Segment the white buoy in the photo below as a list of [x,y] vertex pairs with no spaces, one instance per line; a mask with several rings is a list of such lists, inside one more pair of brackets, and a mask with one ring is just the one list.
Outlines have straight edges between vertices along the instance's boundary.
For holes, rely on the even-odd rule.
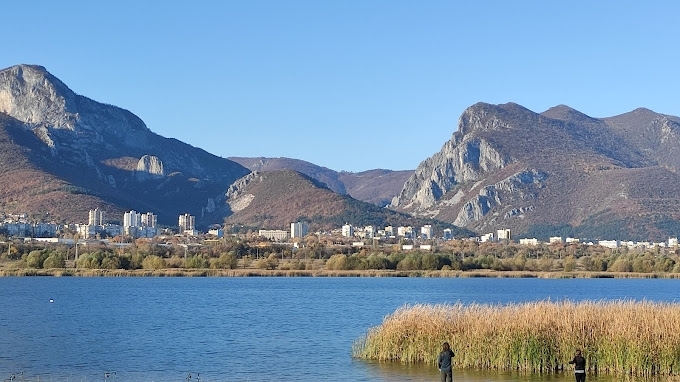
[[52,303],[55,301],[52,299],[50,299],[49,302]]

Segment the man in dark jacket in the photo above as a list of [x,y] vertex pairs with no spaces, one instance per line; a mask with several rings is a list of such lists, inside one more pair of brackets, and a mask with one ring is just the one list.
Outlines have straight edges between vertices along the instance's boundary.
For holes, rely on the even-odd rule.
[[440,374],[441,382],[453,382],[452,373],[452,359],[454,355],[453,351],[451,350],[448,342],[444,342],[442,346],[442,350],[439,354],[437,364]]
[[576,382],[585,382],[586,374],[586,362],[585,358],[581,355],[581,350],[577,350],[575,356],[568,364],[575,364],[575,374]]

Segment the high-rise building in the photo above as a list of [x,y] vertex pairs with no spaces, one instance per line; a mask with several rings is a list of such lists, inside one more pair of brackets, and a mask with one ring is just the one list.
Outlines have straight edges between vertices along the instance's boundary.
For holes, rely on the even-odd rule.
[[180,215],[179,216],[179,227],[180,233],[184,233],[186,231],[193,231],[195,228],[195,218],[194,216],[187,213],[186,214]]
[[94,209],[89,211],[88,225],[91,226],[103,226],[105,223],[105,211],[100,210],[97,208]]
[[346,224],[342,226],[342,236],[345,237],[353,237],[354,235],[354,228],[353,226],[349,224]]
[[433,230],[432,226],[428,224],[421,227],[421,238],[424,239],[431,239],[433,235]]
[[156,228],[157,224],[157,216],[150,212],[141,215],[140,221],[141,225],[149,227]]
[[132,210],[124,214],[123,225],[123,227],[137,227],[141,225],[141,215],[135,211],[133,210]]
[[299,237],[303,237],[307,235],[309,227],[307,222],[298,222],[294,223],[291,223],[291,238]]

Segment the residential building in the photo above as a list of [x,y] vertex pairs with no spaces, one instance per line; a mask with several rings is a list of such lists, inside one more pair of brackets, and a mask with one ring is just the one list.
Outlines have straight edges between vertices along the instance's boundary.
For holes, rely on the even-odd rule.
[[292,238],[301,237],[299,238],[306,236],[308,233],[309,227],[307,222],[294,222],[296,223],[291,223],[291,236]]
[[519,244],[522,245],[534,246],[538,245],[538,240],[535,238],[524,238],[519,240]]
[[224,232],[223,229],[219,228],[213,228],[215,229],[211,229],[208,231],[208,235],[214,236],[217,238],[221,238],[224,236]]
[[497,237],[498,241],[508,241],[512,240],[511,235],[511,230],[509,229],[499,229],[501,230],[497,230]]
[[156,228],[157,226],[157,215],[154,214],[150,212],[145,213],[140,216],[140,221],[141,225],[149,227]]
[[455,237],[453,237],[452,229],[448,228],[446,228],[445,230],[444,228],[443,239],[446,240],[451,240]]
[[480,239],[481,242],[493,242],[495,238],[495,237],[494,233],[488,233],[486,234],[481,236]]
[[130,211],[124,214],[123,225],[124,229],[126,227],[136,227],[140,226],[141,222],[141,214],[140,214],[133,210]]
[[270,240],[279,241],[283,241],[287,240],[289,236],[289,232],[284,230],[265,230],[261,229],[258,233],[259,236],[264,237]]
[[397,227],[397,235],[402,237],[411,238],[413,237],[413,229],[411,226],[403,227],[405,226],[401,226]]
[[567,244],[574,243],[579,243],[580,241],[581,240],[577,238],[567,237],[565,240],[565,241]]
[[615,249],[619,247],[619,242],[615,240],[601,240],[597,242],[600,246],[608,248]]
[[431,239],[433,236],[433,231],[432,226],[428,224],[421,227],[421,238],[427,240],[427,239]]
[[349,224],[346,224],[342,226],[342,236],[345,237],[353,237],[354,235],[354,228],[353,226]]
[[190,233],[185,231],[194,231],[195,229],[195,216],[185,213],[187,214],[179,215],[178,223],[179,227],[179,231],[181,234],[185,233],[189,234]]
[[550,244],[561,243],[563,242],[562,237],[551,237],[550,236],[549,241]]
[[678,245],[678,238],[676,237],[674,238],[669,238],[668,241],[668,247],[677,247]]
[[90,210],[89,213],[88,221],[88,225],[93,226],[103,226],[105,223],[105,211],[100,210],[97,208],[93,209],[95,210]]
[[375,227],[371,225],[367,226],[365,226],[363,232],[364,232],[364,236],[365,238],[369,238],[371,239],[375,237],[376,233],[377,232]]

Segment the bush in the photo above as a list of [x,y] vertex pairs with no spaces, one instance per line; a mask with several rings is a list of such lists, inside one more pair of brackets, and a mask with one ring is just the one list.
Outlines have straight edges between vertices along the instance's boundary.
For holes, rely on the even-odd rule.
[[238,260],[232,251],[229,253],[225,253],[221,254],[219,258],[214,258],[210,260],[210,268],[217,269],[236,269],[238,265]]
[[53,253],[46,258],[43,264],[43,268],[65,268],[65,260],[62,254]]
[[208,268],[208,261],[204,258],[200,256],[191,256],[186,259],[185,264],[185,268],[192,268],[196,269],[201,268]]
[[346,270],[347,268],[347,256],[343,254],[336,254],[332,256],[326,261],[326,269],[331,270]]
[[29,253],[25,258],[26,266],[30,268],[42,268],[45,260],[47,259],[48,255],[45,251],[34,250]]
[[258,269],[267,269],[272,270],[277,268],[278,266],[279,261],[275,254],[270,254],[269,257],[258,260],[255,265]]
[[145,257],[142,262],[142,267],[145,269],[149,269],[153,270],[166,268],[166,263],[165,259],[155,255],[151,255],[146,257]]

